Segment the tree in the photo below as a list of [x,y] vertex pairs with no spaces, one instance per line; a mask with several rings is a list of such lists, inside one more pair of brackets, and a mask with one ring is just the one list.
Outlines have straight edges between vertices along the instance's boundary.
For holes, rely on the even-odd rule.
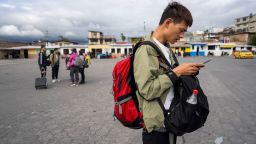
[[256,35],[255,33],[252,37],[251,44],[252,45],[256,46]]
[[123,42],[127,39],[126,38],[122,32],[121,34],[121,38]]

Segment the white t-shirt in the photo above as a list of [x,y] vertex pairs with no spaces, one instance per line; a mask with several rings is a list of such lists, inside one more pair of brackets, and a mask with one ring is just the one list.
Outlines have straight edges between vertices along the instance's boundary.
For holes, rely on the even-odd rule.
[[[172,64],[170,58],[170,53],[169,48],[165,46],[156,39],[154,37],[153,39],[160,48],[163,53],[165,57],[168,61],[171,65]],[[169,93],[168,92],[167,97],[164,104],[165,109],[168,110],[169,108],[173,98],[174,98],[174,89],[175,88],[171,87]]]

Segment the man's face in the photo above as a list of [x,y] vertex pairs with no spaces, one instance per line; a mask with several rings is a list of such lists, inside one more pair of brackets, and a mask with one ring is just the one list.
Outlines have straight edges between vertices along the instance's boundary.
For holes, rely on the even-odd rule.
[[187,30],[188,26],[185,21],[182,21],[178,23],[175,23],[171,20],[173,19],[167,19],[165,25],[166,23],[165,37],[168,42],[172,44],[173,44],[182,38],[183,38],[184,34]]

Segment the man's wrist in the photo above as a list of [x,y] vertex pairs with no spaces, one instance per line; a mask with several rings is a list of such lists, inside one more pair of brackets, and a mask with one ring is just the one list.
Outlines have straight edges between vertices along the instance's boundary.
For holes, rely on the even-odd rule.
[[172,72],[175,73],[176,76],[179,77],[181,76],[177,70],[175,69],[173,69]]
[[172,82],[174,84],[178,81],[179,77],[172,71],[170,71],[166,73],[169,78]]

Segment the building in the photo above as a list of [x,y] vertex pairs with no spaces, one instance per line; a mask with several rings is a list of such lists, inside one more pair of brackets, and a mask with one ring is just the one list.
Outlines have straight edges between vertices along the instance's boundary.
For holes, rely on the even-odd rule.
[[[0,50],[0,59],[21,58],[36,58],[40,50],[41,46],[35,45],[26,45],[22,46],[18,46],[2,48]],[[61,55],[63,58],[66,54],[70,54],[71,53],[71,49],[75,48],[78,50],[76,51],[81,51],[85,53],[89,52],[88,51],[88,45],[66,45],[60,46],[57,45],[53,46],[46,46],[46,54],[49,55],[51,50],[54,50],[55,48],[59,49]]]
[[199,42],[194,42],[189,44],[192,46],[190,47],[191,51],[190,49],[190,54],[188,55],[193,56],[206,56],[208,53],[207,54],[208,50],[207,52],[208,46],[207,48],[207,43]]
[[241,44],[250,44],[252,40],[252,38],[255,33],[247,32],[235,32],[237,33],[230,34],[226,34],[223,36],[225,40],[229,42],[233,42]]
[[256,31],[256,14],[251,14],[248,16],[240,17],[235,19],[235,24],[237,33],[238,32],[248,32],[255,33]]
[[183,56],[190,56],[191,49],[190,48],[190,44],[189,44],[182,42],[178,42],[174,44],[170,44],[170,48],[172,49],[173,53],[180,55],[181,55],[181,51],[183,51],[183,53],[184,51]]
[[185,32],[183,38],[182,38],[178,41],[183,42],[189,42],[193,41],[193,37],[194,39],[193,34],[194,33],[187,31],[189,32]]
[[[9,49],[12,47],[17,47],[22,46],[29,45],[28,43],[16,42],[0,41],[0,59],[16,58],[24,58],[28,58],[28,52],[26,51],[21,51],[13,49]],[[22,57],[21,56],[22,54]]]
[[256,46],[250,45],[241,45],[237,44],[235,48],[232,50],[235,51],[246,50],[251,51],[255,53],[256,51]]
[[66,46],[73,45],[77,45],[78,43],[65,40],[61,40],[57,41],[49,42],[50,43],[45,46],[49,46],[47,45],[51,46]]
[[209,43],[207,48],[205,52],[205,56],[208,55],[219,56],[228,55],[232,55],[233,51],[236,46],[236,44],[234,43]]
[[[77,52],[82,51],[82,53],[88,53],[89,52],[88,45],[80,45],[76,44],[78,45],[64,45],[59,47],[60,54],[63,56],[64,56],[71,53],[71,50],[75,48],[77,51]],[[56,48],[58,48],[57,46]]]
[[113,36],[104,36],[102,32],[96,31],[89,31],[88,34],[88,44],[91,45],[100,45],[104,44],[103,45],[107,44],[111,44],[117,41],[116,40]]
[[110,45],[108,44],[95,44],[93,45],[88,45],[88,51],[92,53],[91,54],[92,58],[96,57],[100,54],[108,54],[106,53],[110,51]]
[[118,42],[114,44],[111,44],[110,47],[111,51],[107,51],[110,53],[116,55],[127,55],[132,53],[133,44],[126,42]]
[[91,52],[91,56],[94,57],[96,57],[101,54],[107,54],[105,53],[109,52],[110,48],[110,44],[112,44],[117,41],[116,40],[113,36],[104,36],[102,32],[96,31],[88,31],[88,45],[89,43],[88,48],[89,52]]

